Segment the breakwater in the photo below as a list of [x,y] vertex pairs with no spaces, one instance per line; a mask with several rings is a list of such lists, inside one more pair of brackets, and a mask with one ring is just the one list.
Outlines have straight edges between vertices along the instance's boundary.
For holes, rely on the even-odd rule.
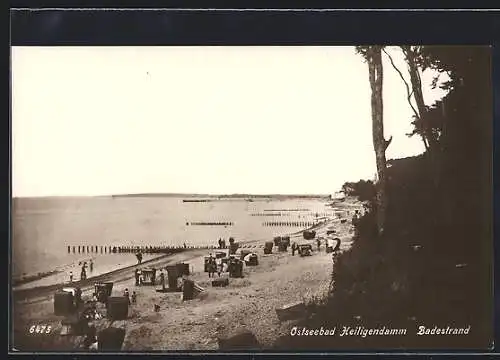
[[118,245],[111,246],[107,246],[67,245],[67,253],[80,254],[110,254],[133,253],[156,254],[174,254],[189,249],[212,249],[216,247],[215,245],[193,245],[171,246],[155,246],[151,245],[137,246]]

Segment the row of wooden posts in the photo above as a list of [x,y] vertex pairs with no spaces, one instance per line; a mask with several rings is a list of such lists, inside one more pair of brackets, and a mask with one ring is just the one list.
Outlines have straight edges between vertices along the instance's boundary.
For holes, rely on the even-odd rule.
[[165,253],[174,253],[189,249],[212,249],[217,247],[214,245],[194,245],[166,246],[108,246],[86,245],[74,246],[68,245],[67,250],[68,254],[73,253],[73,254],[78,253],[110,254],[117,253]]
[[280,212],[303,212],[312,211],[309,209],[303,209],[298,208],[294,209],[264,209],[265,212],[273,212],[275,211]]
[[189,222],[185,224],[188,225],[208,225],[212,226],[213,225],[226,226],[230,226],[234,225],[234,222]]
[[298,221],[300,222],[265,222],[264,221],[263,226],[270,227],[309,227],[314,225],[314,223],[312,222],[302,222]]
[[[251,216],[265,217],[272,216],[291,216],[291,214],[281,213],[277,212],[277,213],[270,212],[268,213],[252,213]],[[321,217],[334,216],[334,213],[311,213],[307,215],[311,217],[314,216]]]

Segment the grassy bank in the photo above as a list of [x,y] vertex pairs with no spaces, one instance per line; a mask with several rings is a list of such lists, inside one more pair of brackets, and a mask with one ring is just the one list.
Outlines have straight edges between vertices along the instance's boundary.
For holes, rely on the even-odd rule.
[[[429,174],[429,160],[422,156],[395,161],[389,169],[389,199],[388,220],[383,238],[377,236],[374,212],[366,214],[358,225],[352,249],[339,257],[333,266],[332,283],[329,296],[324,302],[315,305],[314,314],[299,325],[308,328],[336,328],[361,326],[367,329],[384,327],[406,329],[406,335],[380,336],[343,336],[327,337],[315,336],[301,337],[283,336],[274,347],[279,349],[296,348],[306,349],[433,348],[487,348],[491,346],[492,332],[492,304],[491,271],[492,241],[489,224],[491,220],[485,214],[487,203],[486,199],[477,195],[477,189],[468,187],[465,193],[464,183],[455,181],[452,185],[443,178],[443,187],[437,188]],[[466,336],[441,335],[427,336],[417,336],[418,326],[435,327],[470,327],[470,333]]]

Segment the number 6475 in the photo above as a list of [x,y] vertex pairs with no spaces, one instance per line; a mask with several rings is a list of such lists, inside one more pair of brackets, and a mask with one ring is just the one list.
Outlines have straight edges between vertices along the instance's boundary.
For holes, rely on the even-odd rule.
[[32,325],[29,329],[29,333],[34,334],[34,333],[39,334],[49,334],[53,328],[49,325],[41,324],[43,325]]

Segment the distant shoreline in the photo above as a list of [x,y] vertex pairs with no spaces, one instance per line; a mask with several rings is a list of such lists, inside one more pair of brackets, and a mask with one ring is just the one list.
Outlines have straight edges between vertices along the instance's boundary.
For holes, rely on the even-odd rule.
[[70,196],[72,195],[64,196],[45,196],[35,197],[31,196],[27,197],[13,197],[12,200],[21,199],[54,199],[61,198],[59,199],[84,198],[132,198],[157,197],[180,198],[203,198],[212,200],[215,199],[323,199],[330,199],[332,195],[326,194],[223,194],[219,195],[215,194],[201,194],[179,193],[139,193],[135,194],[116,194],[106,195]]

